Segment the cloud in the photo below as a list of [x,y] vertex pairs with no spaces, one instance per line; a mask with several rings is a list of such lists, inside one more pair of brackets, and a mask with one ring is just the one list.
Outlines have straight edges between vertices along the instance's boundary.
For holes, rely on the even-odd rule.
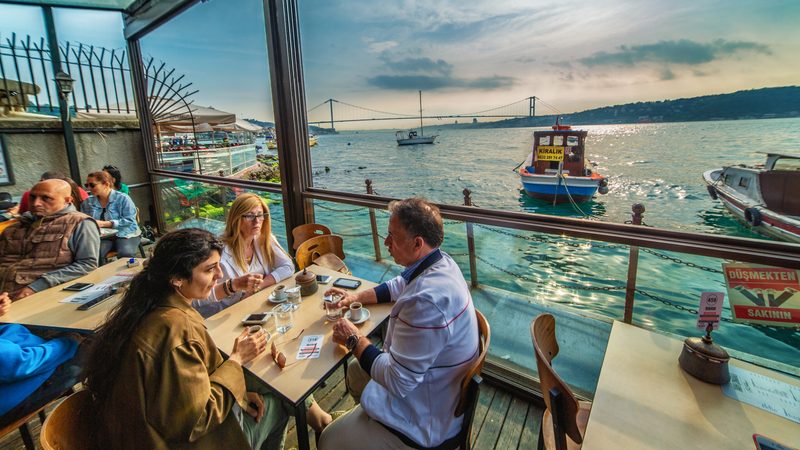
[[380,58],[383,62],[388,73],[381,74],[366,78],[370,85],[383,89],[398,90],[412,90],[469,89],[490,90],[508,88],[516,84],[516,78],[508,76],[497,75],[467,79],[453,75],[454,66],[443,59],[434,59],[426,57],[408,57],[397,59],[393,58],[389,53],[383,53]]
[[450,88],[468,88],[486,90],[500,89],[510,87],[516,84],[516,79],[512,77],[502,76],[481,77],[473,79],[463,79],[445,75],[436,76],[428,75],[379,75],[367,79],[368,83],[374,86],[382,89],[399,90],[434,90]]
[[369,43],[368,48],[371,53],[381,53],[385,51],[389,50],[399,45],[396,41],[389,41],[375,42]]
[[720,39],[707,43],[701,43],[685,39],[674,41],[661,41],[657,43],[629,46],[620,46],[617,52],[608,52],[602,51],[578,60],[587,67],[604,66],[621,66],[630,67],[640,63],[648,63],[652,62],[688,65],[700,65],[741,52],[751,52],[769,55],[771,51],[768,46],[754,42],[740,41],[728,41]]
[[668,68],[669,67],[664,67],[660,72],[659,76],[660,80],[665,81],[672,80],[676,77],[673,71]]

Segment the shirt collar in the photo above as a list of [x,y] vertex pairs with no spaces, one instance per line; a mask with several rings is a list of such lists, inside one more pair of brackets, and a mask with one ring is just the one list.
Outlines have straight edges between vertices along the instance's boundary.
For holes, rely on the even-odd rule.
[[175,308],[185,313],[196,322],[203,323],[203,319],[201,315],[182,297],[176,293],[175,294],[169,295],[163,305],[164,307],[168,307]]
[[440,249],[436,248],[425,256],[421,258],[406,268],[401,274],[401,275],[408,283],[415,278],[423,271],[442,258],[442,254]]

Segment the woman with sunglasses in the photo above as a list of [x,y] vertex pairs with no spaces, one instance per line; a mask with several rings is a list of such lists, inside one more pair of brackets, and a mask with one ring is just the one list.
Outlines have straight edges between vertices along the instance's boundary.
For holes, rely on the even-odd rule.
[[224,309],[251,294],[291,276],[294,272],[294,263],[281,247],[271,232],[271,223],[268,206],[261,197],[251,193],[246,193],[237,197],[230,207],[222,239],[225,244],[220,263],[224,276],[207,299],[194,301],[193,305],[204,317],[208,317]]
[[81,418],[95,424],[97,448],[137,449],[142,448],[189,448],[196,449],[229,448],[281,448],[288,416],[282,402],[273,395],[257,393],[247,385],[242,365],[251,361],[266,350],[266,334],[259,332],[250,334],[246,328],[235,341],[227,359],[223,357],[205,328],[203,319],[191,306],[191,299],[207,297],[222,275],[219,264],[222,243],[206,230],[186,229],[168,233],[159,240],[149,263],[133,280],[119,303],[90,341],[88,360],[85,368],[86,384],[92,395],[95,417]]
[[81,206],[81,210],[95,219],[101,228],[112,228],[118,230],[114,238],[101,240],[100,255],[100,263],[105,265],[105,256],[112,250],[116,251],[118,257],[123,258],[135,256],[141,239],[141,231],[137,223],[137,213],[135,204],[129,196],[113,189],[113,181],[110,175],[104,171],[99,171],[88,174],[85,186],[90,192],[92,196],[85,200]]

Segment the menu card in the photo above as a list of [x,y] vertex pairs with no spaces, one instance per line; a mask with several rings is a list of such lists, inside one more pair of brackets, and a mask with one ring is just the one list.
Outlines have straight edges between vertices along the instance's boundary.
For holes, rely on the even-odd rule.
[[297,354],[296,360],[301,360],[319,358],[321,349],[323,342],[323,335],[310,335],[308,336],[304,336]]
[[789,384],[733,365],[729,365],[731,379],[729,383],[722,386],[723,392],[730,397],[780,416],[800,424],[800,387]]

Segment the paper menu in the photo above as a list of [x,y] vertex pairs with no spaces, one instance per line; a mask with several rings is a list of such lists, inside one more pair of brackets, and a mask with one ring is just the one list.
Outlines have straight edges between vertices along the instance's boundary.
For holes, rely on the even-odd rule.
[[83,291],[80,291],[59,301],[62,303],[83,304],[97,297],[107,291],[112,286],[130,282],[133,277],[129,275],[116,275],[106,279],[102,282],[98,283]]
[[296,356],[296,360],[301,360],[319,358],[321,349],[323,342],[323,335],[310,335],[308,336],[304,336],[300,345],[298,352]]
[[759,374],[733,365],[728,365],[732,381],[722,386],[723,391],[727,396],[783,417],[796,423],[800,424],[800,388],[764,375]]

